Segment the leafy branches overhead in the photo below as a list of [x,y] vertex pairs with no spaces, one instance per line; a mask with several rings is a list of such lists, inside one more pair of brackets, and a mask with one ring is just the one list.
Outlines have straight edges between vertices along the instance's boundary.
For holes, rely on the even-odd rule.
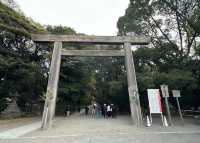
[[[151,38],[151,45],[148,47],[139,47],[134,53],[135,61],[138,83],[139,90],[142,97],[140,98],[145,98],[147,88],[159,88],[160,84],[165,83],[169,85],[171,89],[178,89],[182,90],[184,105],[192,105],[195,101],[200,99],[200,74],[200,70],[199,66],[200,60],[199,50],[200,44],[199,38],[200,34],[199,32],[200,18],[200,1],[198,0],[130,0],[130,4],[126,11],[125,15],[119,18],[117,25],[119,30],[119,34],[124,35],[129,32],[133,32],[137,34],[137,35],[144,34]],[[199,107],[199,103],[194,105]],[[188,101],[192,101],[189,104]]]
[[173,0],[175,1],[169,0],[160,0],[162,1],[154,0],[130,0],[130,3],[125,15],[125,16],[121,17],[118,22],[119,34],[123,34],[129,32],[134,32],[137,34],[144,34],[149,35],[152,39],[153,46],[162,44],[163,42],[167,42],[173,44],[173,43],[178,46],[182,56],[188,56],[191,52],[192,47],[195,46],[195,40],[200,34],[198,29],[199,19],[199,8],[200,2],[197,0]]

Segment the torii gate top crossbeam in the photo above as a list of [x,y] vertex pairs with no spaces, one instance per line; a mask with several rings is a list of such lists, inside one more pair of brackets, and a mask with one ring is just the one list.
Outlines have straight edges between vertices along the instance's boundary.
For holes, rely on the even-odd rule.
[[120,45],[126,43],[130,43],[133,45],[148,45],[150,41],[150,39],[144,36],[91,36],[73,35],[61,35],[43,34],[32,34],[31,36],[33,41],[36,42],[53,42],[58,41],[72,43],[81,43],[98,44],[107,44]]

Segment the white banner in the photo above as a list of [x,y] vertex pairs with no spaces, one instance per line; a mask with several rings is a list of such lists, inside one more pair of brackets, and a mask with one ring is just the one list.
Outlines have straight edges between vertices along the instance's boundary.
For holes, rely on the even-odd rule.
[[150,113],[162,113],[162,109],[161,100],[160,93],[159,89],[150,89],[146,90],[148,91],[148,97],[149,103]]

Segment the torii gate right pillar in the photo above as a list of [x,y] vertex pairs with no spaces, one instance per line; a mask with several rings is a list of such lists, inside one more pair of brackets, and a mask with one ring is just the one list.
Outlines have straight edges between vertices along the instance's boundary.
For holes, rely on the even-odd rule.
[[131,47],[131,43],[127,43],[129,42],[125,43],[124,42],[125,56],[125,62],[127,74],[128,86],[129,98],[131,114],[131,117],[133,121],[133,124],[137,125],[139,127],[142,123],[142,117],[141,112],[140,101],[138,91],[136,76],[134,63],[133,58]]

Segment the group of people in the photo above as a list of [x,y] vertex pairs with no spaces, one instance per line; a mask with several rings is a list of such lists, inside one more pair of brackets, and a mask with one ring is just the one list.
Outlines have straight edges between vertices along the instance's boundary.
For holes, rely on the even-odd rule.
[[101,117],[108,118],[112,118],[116,117],[117,113],[117,107],[113,105],[115,104],[106,104],[100,105],[96,103],[93,103],[95,104],[85,107],[85,115],[89,115],[90,114],[94,117]]

